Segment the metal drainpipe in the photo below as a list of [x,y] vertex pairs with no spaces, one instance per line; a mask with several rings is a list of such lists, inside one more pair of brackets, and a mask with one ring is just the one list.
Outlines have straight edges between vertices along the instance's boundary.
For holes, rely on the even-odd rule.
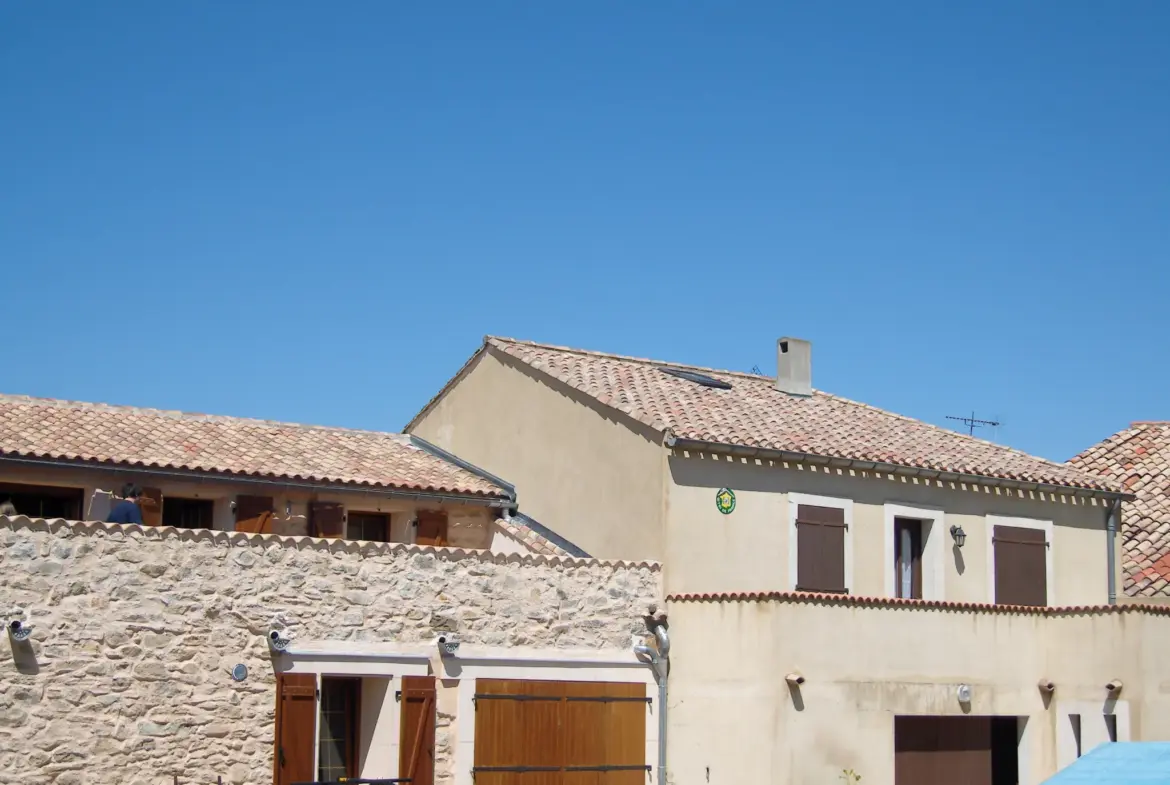
[[1115,543],[1118,520],[1122,503],[1121,499],[1115,499],[1111,505],[1107,517],[1106,525],[1107,533],[1108,585],[1108,604],[1113,605],[1117,604],[1115,552]]
[[634,647],[635,653],[649,661],[655,672],[658,684],[658,729],[659,733],[658,750],[658,785],[667,785],[666,771],[667,733],[667,679],[669,668],[670,639],[665,623],[660,622],[653,629],[657,644],[655,649],[641,644]]

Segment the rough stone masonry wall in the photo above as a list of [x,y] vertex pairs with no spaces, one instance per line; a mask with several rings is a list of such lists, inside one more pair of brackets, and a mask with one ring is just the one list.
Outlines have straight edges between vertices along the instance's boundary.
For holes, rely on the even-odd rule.
[[[283,613],[292,618],[300,640],[430,642],[438,631],[456,629],[464,643],[539,647],[588,648],[628,647],[632,636],[643,629],[640,617],[659,595],[658,567],[534,556],[496,556],[479,552],[262,535],[0,518],[0,610],[16,605],[29,609],[35,630],[30,644],[0,645],[0,783],[121,784],[188,783],[271,783],[275,681],[265,637],[274,614]],[[450,735],[439,728],[439,781],[447,779],[442,762],[450,760]],[[237,684],[228,673],[238,661],[249,666],[249,678]]]

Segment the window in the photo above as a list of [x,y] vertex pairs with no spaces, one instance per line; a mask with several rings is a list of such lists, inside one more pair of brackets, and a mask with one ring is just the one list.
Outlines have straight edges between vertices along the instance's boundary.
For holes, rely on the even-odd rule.
[[921,521],[903,518],[896,518],[894,524],[895,594],[896,598],[923,599],[922,566],[923,525]]
[[324,677],[321,682],[320,699],[318,761],[318,779],[322,781],[337,781],[343,778],[357,776],[357,739],[358,691],[361,680],[355,679]]
[[993,525],[994,599],[995,604],[1030,606],[1044,606],[1048,604],[1047,584],[1048,580],[1048,538],[1045,529],[1017,526]]
[[213,500],[205,499],[189,499],[169,497],[164,497],[162,511],[162,525],[188,529],[213,529]]
[[347,517],[347,539],[377,542],[388,542],[389,522],[389,516],[385,514],[373,513],[350,512]]
[[845,561],[845,542],[847,527],[844,509],[837,507],[826,507],[798,503],[795,523],[797,535],[797,550],[796,589],[801,591],[847,593]]
[[346,514],[344,506],[339,503],[329,502],[311,502],[310,507],[310,534],[315,537],[332,538],[342,538],[345,532]]
[[68,520],[78,520],[82,518],[84,490],[77,488],[0,483],[0,503],[10,501],[16,509],[17,514],[34,518],[62,518]]

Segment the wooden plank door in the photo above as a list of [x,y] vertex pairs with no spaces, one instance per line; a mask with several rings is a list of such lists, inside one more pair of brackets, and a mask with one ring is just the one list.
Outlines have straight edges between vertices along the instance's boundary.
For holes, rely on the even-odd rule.
[[273,514],[274,500],[271,496],[238,495],[236,499],[235,524],[235,531],[254,533],[262,533],[266,531]]
[[417,527],[415,545],[446,546],[448,542],[448,516],[446,512],[440,511],[429,511],[425,510],[417,512]]
[[993,785],[991,717],[927,716],[895,717],[895,785]]
[[410,779],[412,785],[434,785],[434,754],[436,723],[436,695],[435,678],[431,676],[404,676],[402,680],[400,726],[400,745],[399,778]]
[[295,782],[310,782],[316,779],[314,770],[316,710],[316,674],[277,674],[277,692],[274,761],[274,785],[290,785]]
[[151,487],[143,487],[141,491],[142,495],[139,501],[140,510],[144,525],[151,526],[160,526],[162,521],[163,492],[159,489]]

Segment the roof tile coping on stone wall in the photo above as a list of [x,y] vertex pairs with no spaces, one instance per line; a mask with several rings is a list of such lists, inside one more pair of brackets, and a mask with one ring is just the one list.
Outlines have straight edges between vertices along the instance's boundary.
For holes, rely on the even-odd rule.
[[637,569],[660,572],[661,563],[650,561],[628,561],[539,554],[503,554],[487,550],[323,538],[299,535],[258,534],[230,531],[110,523],[97,521],[73,521],[59,518],[47,519],[19,515],[14,517],[0,516],[0,529],[19,530],[39,530],[54,533],[64,530],[76,535],[119,535],[132,539],[138,538],[154,540],[173,539],[208,542],[229,547],[274,545],[285,548],[328,550],[337,553],[347,552],[368,556],[395,554],[430,554],[452,561],[471,559],[483,562],[557,566],[573,568],[600,567],[612,569]]
[[1170,606],[1135,603],[1116,605],[1072,606],[1029,606],[968,602],[925,600],[789,591],[782,592],[698,593],[666,595],[666,602],[693,603],[774,602],[783,603],[805,603],[874,608],[894,608],[910,610],[932,610],[1052,616],[1141,612],[1156,615],[1170,615]]

